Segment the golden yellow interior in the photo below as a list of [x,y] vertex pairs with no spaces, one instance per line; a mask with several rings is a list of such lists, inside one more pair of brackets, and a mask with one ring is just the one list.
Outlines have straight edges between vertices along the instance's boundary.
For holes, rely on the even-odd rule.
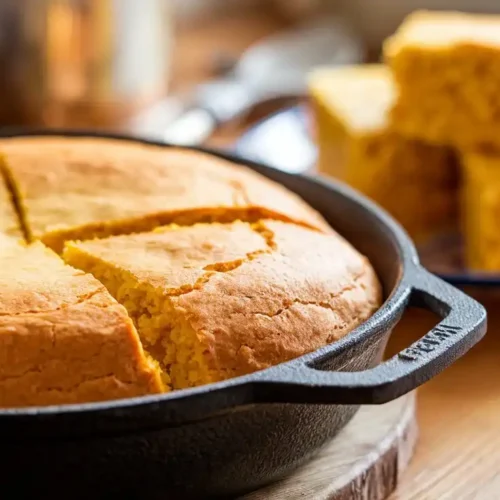
[[466,240],[465,251],[466,264],[471,269],[481,271],[497,271],[500,267],[500,258],[497,250],[500,245],[500,234],[497,229],[500,216],[500,175],[496,158],[483,153],[465,154],[463,160],[463,166],[464,182],[462,190],[462,210],[463,214],[462,229]]
[[63,257],[69,264],[92,274],[101,281],[115,299],[124,305],[137,328],[145,351],[160,365],[164,382],[173,389],[181,389],[213,382],[225,378],[224,373],[214,368],[202,333],[196,331],[182,315],[177,312],[171,297],[183,293],[181,289],[169,295],[147,283],[140,282],[128,271],[119,269],[84,252],[70,243],[66,245]]

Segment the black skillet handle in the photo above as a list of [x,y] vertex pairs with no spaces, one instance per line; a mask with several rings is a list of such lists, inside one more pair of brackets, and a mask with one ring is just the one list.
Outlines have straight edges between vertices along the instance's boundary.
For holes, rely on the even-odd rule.
[[390,359],[368,370],[357,372],[334,372],[315,369],[306,365],[269,374],[265,379],[263,389],[257,393],[257,400],[265,399],[272,402],[342,404],[381,404],[397,398],[413,390],[439,373],[464,354],[483,337],[486,331],[486,311],[479,303],[419,266],[416,266],[410,276],[412,291],[411,304],[425,308],[439,315],[443,320],[419,340]]

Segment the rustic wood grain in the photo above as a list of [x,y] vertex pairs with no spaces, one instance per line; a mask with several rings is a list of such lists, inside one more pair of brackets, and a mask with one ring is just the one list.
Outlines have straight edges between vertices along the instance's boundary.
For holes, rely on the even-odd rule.
[[291,476],[275,484],[245,496],[240,500],[381,500],[386,498],[394,489],[413,452],[417,436],[417,426],[414,393],[382,406],[363,407],[341,433],[312,461]]

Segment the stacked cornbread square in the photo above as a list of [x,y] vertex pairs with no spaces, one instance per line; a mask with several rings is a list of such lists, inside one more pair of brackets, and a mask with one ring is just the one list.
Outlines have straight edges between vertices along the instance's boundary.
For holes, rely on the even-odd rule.
[[[346,69],[334,69],[314,74],[311,81],[311,91],[316,111],[320,150],[319,171],[344,179],[371,196],[395,215],[418,241],[422,241],[422,236],[438,233],[457,216],[464,237],[466,264],[472,270],[500,271],[500,260],[497,256],[500,239],[498,228],[500,209],[500,132],[500,16],[485,16],[452,12],[418,11],[407,17],[395,34],[384,42],[384,77],[391,82],[391,94],[378,83],[369,87],[366,82],[373,70],[368,66]],[[377,123],[378,143],[389,142],[391,146],[385,146],[385,154],[373,147],[370,151],[364,151],[367,138],[373,141],[373,131],[366,126],[368,122]],[[352,80],[343,87],[337,83],[348,76]],[[344,110],[351,100],[355,104],[347,115]],[[334,146],[342,155],[334,157],[331,151]],[[424,233],[414,221],[424,221],[420,225],[427,229]],[[454,154],[459,160],[455,163],[451,158]],[[413,177],[407,176],[410,170],[414,171]],[[327,81],[321,90],[321,80]],[[360,131],[360,119],[364,126]]]
[[54,136],[0,139],[0,173],[0,345],[0,407],[76,403],[167,392],[247,374],[293,358],[340,339],[373,314],[381,302],[381,288],[371,263],[331,228],[319,214],[294,193],[244,167],[215,156],[199,152],[110,139]]
[[462,166],[462,197],[461,215],[465,246],[466,263],[470,269],[482,271],[499,271],[500,221],[500,113],[500,16],[486,16],[447,12],[417,12],[408,18],[385,44],[384,52],[398,86],[399,96],[391,116],[394,128],[403,134],[435,144],[450,145],[459,152]]
[[451,12],[431,12],[421,11],[410,15],[402,24],[394,35],[386,40],[384,47],[384,56],[391,69],[398,88],[398,99],[392,111],[392,122],[395,129],[404,135],[439,145],[447,144],[462,149],[484,145],[500,145],[500,16],[485,16]]
[[[319,171],[336,177],[348,183],[382,205],[396,217],[417,241],[424,241],[438,231],[446,231],[453,228],[456,218],[456,173],[454,167],[454,155],[449,148],[439,147],[402,135],[392,129],[389,115],[398,94],[389,68],[381,64],[319,69],[310,76],[310,87],[317,124],[319,148]],[[422,192],[426,192],[425,203],[422,203]]]

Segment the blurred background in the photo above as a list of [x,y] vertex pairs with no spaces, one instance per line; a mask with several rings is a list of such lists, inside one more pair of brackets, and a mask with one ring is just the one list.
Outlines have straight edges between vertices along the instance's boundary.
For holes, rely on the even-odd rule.
[[[239,128],[305,94],[304,76],[311,67],[321,64],[337,64],[377,59],[382,40],[394,30],[406,14],[416,8],[439,8],[481,11],[486,12],[499,10],[494,0],[433,0],[234,0],[55,0],[0,0],[0,60],[2,66],[0,116],[0,125],[21,125],[61,127],[85,127],[125,130],[162,137],[184,143],[205,141],[217,130],[215,137],[226,136],[236,123]],[[312,153],[304,146],[304,165],[310,162]],[[196,86],[212,80],[219,85]]]

